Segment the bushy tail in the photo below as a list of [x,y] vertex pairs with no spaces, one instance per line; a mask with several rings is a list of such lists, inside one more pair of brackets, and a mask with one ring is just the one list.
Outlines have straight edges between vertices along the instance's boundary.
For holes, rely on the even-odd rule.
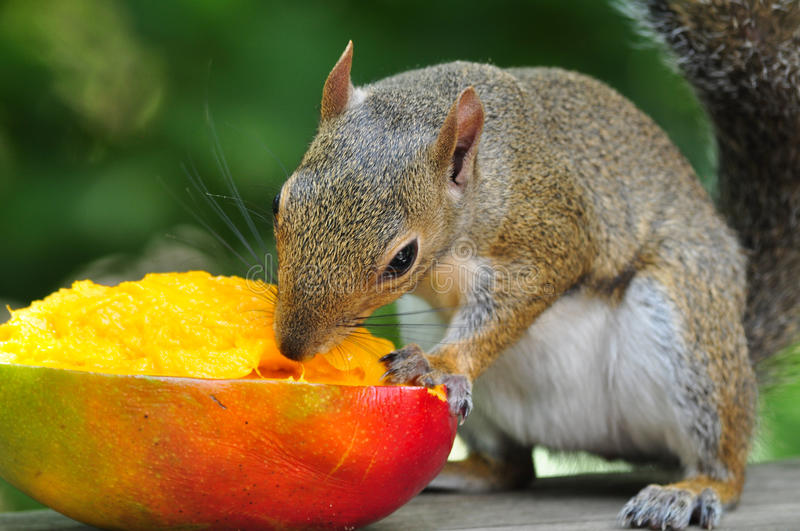
[[707,109],[715,128],[719,153],[719,207],[740,237],[749,254],[749,286],[745,325],[752,358],[757,362],[800,338],[800,168],[800,3],[796,0],[640,0],[634,4],[638,11],[637,17],[675,52],[678,66],[693,85]]

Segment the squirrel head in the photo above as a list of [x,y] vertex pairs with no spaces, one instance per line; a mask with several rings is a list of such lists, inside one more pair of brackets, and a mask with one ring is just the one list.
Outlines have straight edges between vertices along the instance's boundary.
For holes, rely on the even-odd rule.
[[305,360],[338,344],[373,311],[413,289],[439,256],[445,254],[457,236],[458,220],[478,175],[476,155],[484,117],[483,107],[473,88],[468,86],[454,102],[430,90],[424,80],[404,84],[380,83],[356,89],[349,80],[353,46],[351,41],[328,77],[323,92],[318,133],[298,167],[283,186],[273,204],[278,261],[278,295],[274,323],[278,348],[289,359]]

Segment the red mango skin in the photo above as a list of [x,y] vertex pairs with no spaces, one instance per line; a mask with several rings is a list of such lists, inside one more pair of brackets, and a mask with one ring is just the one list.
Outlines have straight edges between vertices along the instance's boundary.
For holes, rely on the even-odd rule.
[[446,402],[421,387],[360,387],[250,379],[218,380],[101,374],[0,363],[0,475],[27,494],[71,518],[105,529],[337,529],[353,529],[389,515],[423,489],[444,465],[456,434],[456,418],[450,414]]

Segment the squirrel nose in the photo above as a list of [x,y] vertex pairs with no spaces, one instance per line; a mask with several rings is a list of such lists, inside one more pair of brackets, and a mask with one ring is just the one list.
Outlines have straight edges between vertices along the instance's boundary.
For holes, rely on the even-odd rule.
[[278,348],[282,355],[289,359],[296,361],[303,361],[311,357],[308,353],[307,342],[300,339],[292,335],[276,336],[277,344]]
[[307,330],[301,326],[292,326],[282,322],[282,320],[276,320],[274,325],[275,339],[278,348],[283,356],[294,361],[303,361],[313,357],[314,352],[310,350],[312,346]]
[[291,304],[283,304],[280,299],[275,308],[273,327],[276,345],[283,356],[294,361],[306,361],[312,358],[318,352],[321,323],[314,319],[310,318],[307,311],[287,311],[286,308],[292,308]]

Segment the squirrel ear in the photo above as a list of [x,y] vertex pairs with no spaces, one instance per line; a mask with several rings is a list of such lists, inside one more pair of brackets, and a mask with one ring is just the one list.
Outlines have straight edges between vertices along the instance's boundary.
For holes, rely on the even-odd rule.
[[440,171],[450,167],[449,179],[456,188],[463,190],[473,169],[478,144],[484,121],[484,113],[482,104],[473,87],[470,86],[462,92],[451,108],[439,133],[434,149],[434,156]]
[[346,48],[328,76],[324,86],[321,107],[321,120],[335,117],[345,110],[354,90],[350,77],[353,49],[353,42],[349,41]]

